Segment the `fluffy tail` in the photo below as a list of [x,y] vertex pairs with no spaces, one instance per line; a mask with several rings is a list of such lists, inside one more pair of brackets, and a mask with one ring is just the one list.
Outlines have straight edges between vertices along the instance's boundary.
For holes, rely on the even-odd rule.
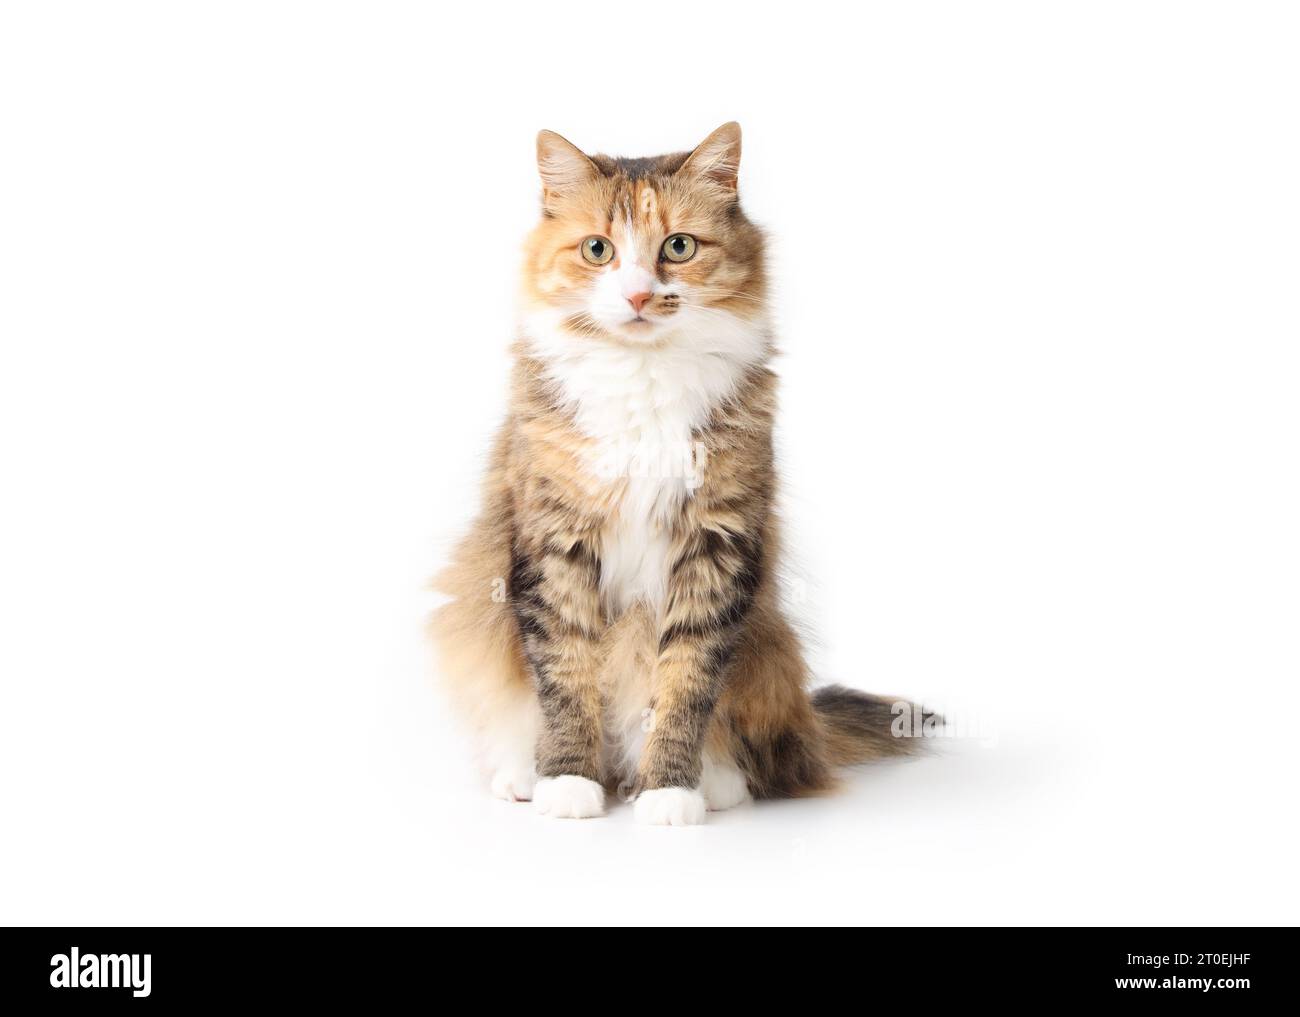
[[828,762],[837,766],[851,765],[885,757],[917,753],[923,745],[922,732],[926,719],[935,717],[934,713],[924,714],[921,707],[899,698],[878,696],[832,684],[814,690],[811,697],[813,706],[825,732],[825,756]]
[[746,777],[751,793],[759,799],[813,795],[832,790],[838,785],[835,768],[886,758],[919,753],[924,745],[922,734],[928,718],[933,725],[936,716],[901,698],[877,696],[840,686],[826,686],[813,691],[810,700],[802,700],[799,710],[782,715],[782,723],[741,725],[732,718],[730,752]]

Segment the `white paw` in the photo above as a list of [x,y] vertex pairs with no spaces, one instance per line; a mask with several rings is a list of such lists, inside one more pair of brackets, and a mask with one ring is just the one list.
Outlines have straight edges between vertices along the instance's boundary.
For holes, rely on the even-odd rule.
[[684,826],[704,824],[706,816],[706,804],[704,796],[700,791],[681,788],[663,788],[642,791],[635,801],[634,814],[636,821],[643,824]]
[[716,763],[706,756],[704,760],[700,789],[710,811],[721,811],[735,807],[750,798],[745,775],[730,761]]
[[491,780],[491,792],[495,797],[514,802],[527,801],[532,799],[537,779],[534,766],[530,763],[502,764],[497,768]]
[[538,779],[533,790],[534,806],[539,814],[560,818],[586,818],[600,816],[604,814],[604,790],[602,785],[583,777],[572,774]]

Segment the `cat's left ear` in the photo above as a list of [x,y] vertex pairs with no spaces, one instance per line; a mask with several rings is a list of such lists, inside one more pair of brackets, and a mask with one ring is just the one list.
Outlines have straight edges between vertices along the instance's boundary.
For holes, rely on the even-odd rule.
[[543,129],[537,136],[537,154],[538,166],[544,189],[543,197],[544,203],[549,204],[553,196],[569,191],[595,178],[599,173],[598,168],[582,151],[557,133]]
[[736,189],[741,149],[741,126],[734,121],[723,125],[712,132],[700,145],[696,147],[678,172],[682,174],[710,180],[730,189]]

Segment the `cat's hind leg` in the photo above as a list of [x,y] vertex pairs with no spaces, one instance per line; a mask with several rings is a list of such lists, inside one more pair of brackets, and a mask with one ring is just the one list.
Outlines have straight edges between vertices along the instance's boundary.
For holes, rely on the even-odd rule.
[[708,811],[723,811],[737,806],[750,799],[750,795],[745,775],[728,752],[720,752],[710,747],[703,754],[700,790],[704,797]]
[[437,658],[437,670],[444,687],[469,723],[481,762],[490,775],[491,791],[496,797],[512,801],[532,801],[537,780],[535,762],[542,717],[537,697],[523,654],[517,623],[504,592],[509,561],[498,540],[493,540],[486,524],[482,521],[461,546],[451,566],[436,581],[435,587],[452,598],[434,613],[429,628]]
[[532,801],[537,779],[535,757],[537,739],[540,733],[541,715],[535,696],[528,689],[528,696],[517,696],[517,701],[504,708],[483,731],[480,736],[483,747],[484,759],[491,772],[491,792],[495,797],[510,801]]
[[471,633],[461,629],[453,637],[454,617],[462,605],[450,604],[441,609],[433,624],[440,676],[471,727],[480,762],[489,774],[492,795],[510,801],[532,801],[536,779],[535,758],[542,717],[537,698],[518,652],[503,635],[513,630],[514,618],[503,619],[509,629],[488,626]]

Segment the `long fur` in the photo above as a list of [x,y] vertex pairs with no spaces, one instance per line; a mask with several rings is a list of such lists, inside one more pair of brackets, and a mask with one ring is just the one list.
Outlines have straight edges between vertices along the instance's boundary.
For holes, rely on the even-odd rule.
[[[723,126],[693,152],[633,161],[585,154],[549,131],[538,137],[543,213],[527,247],[509,413],[487,464],[482,511],[435,585],[450,598],[431,621],[442,676],[479,735],[496,793],[509,798],[536,797],[540,811],[565,817],[599,814],[607,788],[638,796],[637,817],[649,822],[690,823],[744,798],[810,794],[833,786],[832,768],[907,751],[912,743],[890,734],[890,701],[835,686],[809,695],[804,653],[780,606],[775,575],[779,552],[772,439],[776,400],[762,234],[742,213],[735,188],[741,137],[735,124]],[[694,237],[695,256],[676,264],[660,253],[667,236]],[[606,264],[595,264],[580,253],[588,236],[616,252]]]

